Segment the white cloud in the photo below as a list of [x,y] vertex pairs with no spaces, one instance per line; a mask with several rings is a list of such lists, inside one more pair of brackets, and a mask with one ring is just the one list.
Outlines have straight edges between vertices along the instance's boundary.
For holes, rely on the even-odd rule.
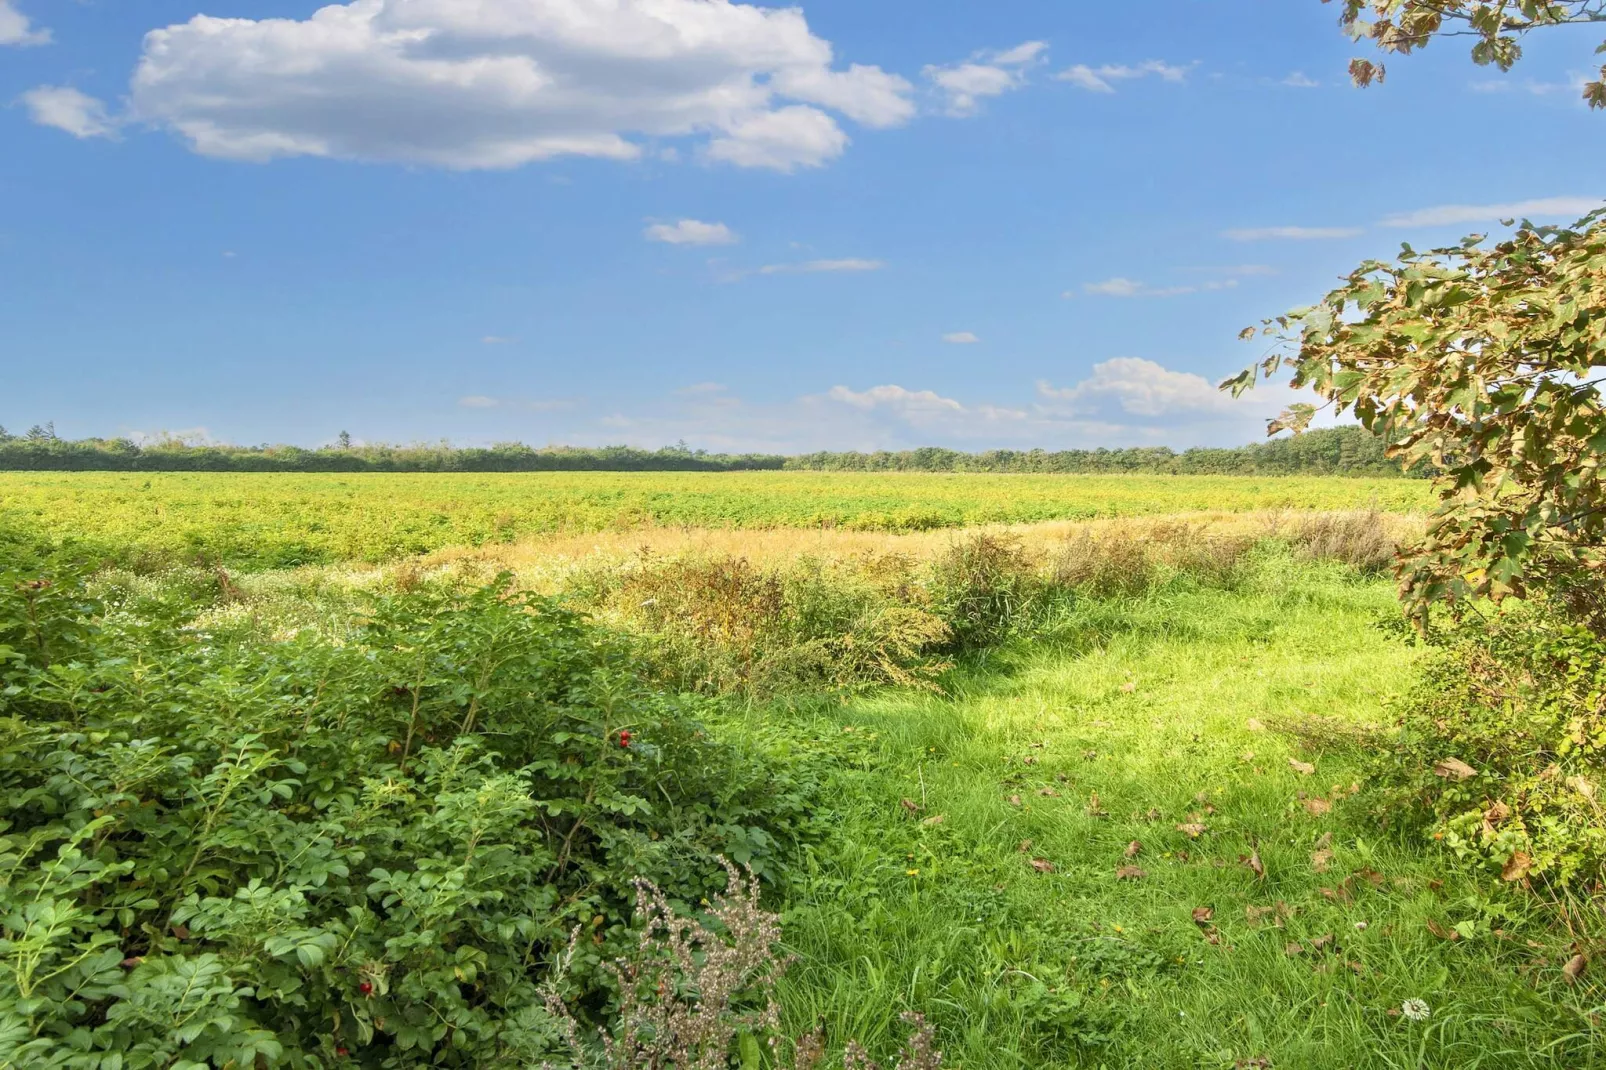
[[[1175,296],[1235,288],[1238,284],[1238,278],[1211,280],[1195,284],[1164,287],[1152,287],[1124,277],[1116,277],[1100,282],[1084,284],[1083,290],[1089,294],[1121,298]],[[1062,296],[1069,297],[1074,295],[1068,292]]]
[[976,344],[982,340],[975,334],[968,331],[947,333],[942,336],[943,341],[950,344]]
[[1499,204],[1471,205],[1445,205],[1392,215],[1382,220],[1381,225],[1392,227],[1424,227],[1498,221],[1502,219],[1541,218],[1563,218],[1569,221],[1602,207],[1606,201],[1598,197],[1554,197]]
[[926,65],[922,73],[945,98],[945,113],[956,118],[972,115],[979,110],[981,99],[1000,95],[1021,87],[1026,83],[1027,71],[1039,62],[1047,48],[1046,41],[1028,41],[1007,50],[978,52],[966,61],[950,65]]
[[1223,236],[1233,241],[1255,241],[1272,239],[1289,240],[1315,240],[1353,237],[1363,233],[1363,228],[1334,227],[1274,226],[1270,227],[1229,229],[1223,232]]
[[109,116],[103,103],[72,87],[58,86],[40,86],[23,94],[22,99],[35,123],[60,129],[78,138],[109,137],[116,134],[117,122]]
[[724,393],[728,388],[723,384],[712,382],[701,382],[677,389],[674,394],[684,397],[704,397]]
[[255,161],[297,155],[424,164],[458,169],[505,168],[566,154],[624,160],[641,157],[656,139],[685,138],[701,141],[708,159],[785,171],[824,164],[844,152],[849,138],[826,109],[868,126],[893,126],[913,117],[910,84],[870,65],[834,70],[831,44],[811,33],[800,10],[710,0],[352,0],[322,7],[305,20],[197,17],[148,33],[131,89],[134,117],[175,130],[200,154]]
[[1045,382],[1038,383],[1039,395],[1076,413],[1097,411],[1110,403],[1126,414],[1149,418],[1228,413],[1240,408],[1237,402],[1206,379],[1194,373],[1172,371],[1153,361],[1132,357],[1120,357],[1094,365],[1091,376],[1069,388],[1056,388]]
[[16,8],[12,0],[0,0],[0,45],[21,46],[43,45],[51,41],[51,34],[49,30],[32,28],[29,18]]
[[843,258],[839,259],[818,259],[792,264],[778,264],[766,265],[758,269],[758,273],[765,275],[795,273],[864,272],[879,270],[886,266],[883,261],[859,258]]
[[965,411],[965,407],[956,400],[939,395],[930,390],[911,391],[901,386],[891,384],[872,387],[859,393],[840,385],[832,387],[827,396],[832,400],[863,410],[884,408],[893,410],[905,415]]
[[480,338],[483,345],[501,345],[511,343],[514,339],[502,336],[492,335],[487,335]]
[[471,395],[458,398],[457,404],[461,407],[470,408],[491,408],[499,406],[500,402],[494,398],[482,395]]
[[718,245],[735,243],[738,239],[735,233],[723,223],[710,223],[692,219],[683,219],[671,224],[652,224],[643,231],[646,240],[677,245]]
[[1137,79],[1153,75],[1166,82],[1177,84],[1184,82],[1193,65],[1179,66],[1156,60],[1149,60],[1135,65],[1104,65],[1096,68],[1083,64],[1073,66],[1056,74],[1055,79],[1068,82],[1085,90],[1106,94],[1115,92],[1114,82]]
[[1295,70],[1280,81],[1282,85],[1294,88],[1314,88],[1319,87],[1321,83],[1309,77],[1301,71]]

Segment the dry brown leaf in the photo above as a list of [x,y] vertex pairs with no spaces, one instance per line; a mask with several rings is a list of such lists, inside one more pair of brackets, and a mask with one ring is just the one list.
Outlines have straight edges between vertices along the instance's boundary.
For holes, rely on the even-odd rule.
[[1134,840],[1127,845],[1124,851],[1124,857],[1130,859],[1135,857],[1143,850],[1140,841]]
[[1024,839],[1017,845],[1017,851],[1020,853],[1026,853],[1030,852],[1034,841],[1031,839]]
[[1385,882],[1385,877],[1380,873],[1367,867],[1357,871],[1354,875],[1360,876],[1374,887],[1381,887]]
[[1236,1060],[1233,1065],[1235,1070],[1270,1070],[1272,1064],[1268,1056],[1257,1056],[1249,1058]]
[[913,814],[920,812],[923,808],[908,798],[902,798],[899,803],[908,813]]
[[1195,924],[1203,927],[1213,920],[1214,912],[1212,907],[1205,906],[1192,909],[1191,917]]
[[1503,867],[1501,875],[1503,880],[1510,882],[1523,879],[1530,871],[1532,864],[1532,858],[1527,852],[1517,851],[1512,854]]
[[1333,941],[1333,934],[1328,933],[1321,936],[1314,938],[1310,941],[1310,947],[1314,950],[1320,951]]
[[1252,732],[1259,732],[1265,730],[1265,726],[1262,722],[1252,717],[1247,719],[1246,724],[1247,729]]
[[1289,956],[1294,956],[1304,954],[1305,948],[1298,942],[1290,942],[1285,945],[1285,954]]
[[1251,854],[1246,857],[1240,855],[1240,860],[1254,873],[1257,879],[1264,880],[1266,873],[1264,865],[1258,853],[1258,846],[1252,846]]
[[1311,859],[1313,870],[1317,873],[1327,873],[1333,857],[1333,852],[1327,849],[1323,849],[1312,852]]
[[1289,758],[1288,763],[1291,768],[1302,775],[1313,775],[1315,771],[1315,766],[1310,763],[1304,762],[1294,758]]
[[945,822],[945,815],[941,814],[937,814],[923,820],[921,824],[925,826],[936,826]]
[[1332,840],[1332,831],[1327,831],[1320,836],[1314,845],[1315,850],[1322,850],[1330,847]]
[[1039,858],[1033,858],[1030,863],[1031,867],[1038,872],[1043,873],[1051,873],[1055,871],[1055,865],[1051,862],[1045,859]]
[[1135,865],[1126,865],[1117,869],[1115,875],[1118,880],[1136,880],[1145,878],[1147,875],[1146,871],[1140,867]]
[[1008,799],[1009,804],[1016,807],[1020,807],[1022,804],[1021,796],[1017,794],[1012,794]]
[[1461,939],[1461,934],[1454,929],[1440,925],[1436,920],[1429,918],[1426,922],[1426,926],[1432,935],[1442,940],[1453,941]]
[[1197,839],[1201,834],[1207,830],[1207,826],[1199,822],[1190,822],[1176,824],[1176,829],[1184,833],[1191,839]]
[[1510,817],[1511,809],[1503,802],[1497,801],[1484,811],[1483,818],[1490,826],[1497,826]]
[[1583,954],[1574,954],[1562,968],[1563,977],[1570,983],[1577,983],[1579,979],[1585,972],[1588,962]]
[[1120,691],[1124,693],[1131,693],[1135,692],[1137,686],[1135,681],[1128,681],[1120,685]]
[[1321,816],[1331,812],[1332,804],[1327,800],[1317,797],[1312,797],[1304,800],[1304,807],[1311,816]]
[[1472,767],[1459,759],[1453,757],[1442,759],[1433,766],[1433,773],[1442,778],[1460,781],[1471,778],[1477,775],[1477,771]]
[[1145,819],[1151,822],[1159,820],[1162,816],[1162,812],[1157,808],[1150,808],[1144,815]]
[[1095,791],[1090,793],[1089,800],[1086,809],[1087,816],[1098,817],[1105,817],[1109,813],[1101,805],[1098,793]]
[[1039,795],[1045,797],[1060,797],[1060,793],[1051,787],[1043,787],[1038,792]]

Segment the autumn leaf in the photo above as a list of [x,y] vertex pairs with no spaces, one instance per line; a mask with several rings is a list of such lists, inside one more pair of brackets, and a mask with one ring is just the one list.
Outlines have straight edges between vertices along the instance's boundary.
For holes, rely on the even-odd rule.
[[911,814],[919,813],[923,808],[908,798],[901,798],[900,804],[904,810]]
[[1252,732],[1260,732],[1265,730],[1265,725],[1258,719],[1252,717],[1247,719],[1246,724],[1246,728]]
[[1051,873],[1055,871],[1055,865],[1051,862],[1045,859],[1039,858],[1035,858],[1030,861],[1031,867],[1039,873]]
[[1334,853],[1328,849],[1322,849],[1312,852],[1311,859],[1313,871],[1319,874],[1328,872]]
[[1304,946],[1298,942],[1290,942],[1285,945],[1285,955],[1294,956],[1304,954],[1305,950]]
[[1146,870],[1136,865],[1126,865],[1117,869],[1115,875],[1117,880],[1136,880],[1145,878],[1147,874]]
[[1563,977],[1570,983],[1576,984],[1585,971],[1588,963],[1584,955],[1575,953],[1562,968]]
[[1315,796],[1304,800],[1304,807],[1311,816],[1321,816],[1331,812],[1332,804],[1326,800]]
[[1207,925],[1213,920],[1214,912],[1212,907],[1205,906],[1192,909],[1191,917],[1195,924],[1202,927]]
[[1456,758],[1445,758],[1436,763],[1433,768],[1434,774],[1442,778],[1459,781],[1468,779],[1477,775],[1477,771],[1466,763]]
[[1010,795],[1007,801],[1011,806],[1018,807],[1022,806],[1022,801],[1021,796],[1017,794]]
[[1207,826],[1199,822],[1191,822],[1187,823],[1180,823],[1175,826],[1177,830],[1184,833],[1191,839],[1196,839],[1207,830]]
[[1131,693],[1135,692],[1137,686],[1135,681],[1128,681],[1120,685],[1120,691],[1124,693]]
[[1086,809],[1087,816],[1096,817],[1107,817],[1108,811],[1102,808],[1097,791],[1095,791],[1090,793],[1089,800]]
[[1060,792],[1051,787],[1044,787],[1039,790],[1037,794],[1044,797],[1060,797]]
[[1124,851],[1124,857],[1130,859],[1136,857],[1142,850],[1142,844],[1138,841],[1133,839],[1127,846]]
[[1264,880],[1266,873],[1264,865],[1258,853],[1258,846],[1253,844],[1250,856],[1240,856],[1240,861],[1248,867],[1255,875],[1257,879]]
[[1033,846],[1034,841],[1030,838],[1021,840],[1016,849],[1020,853],[1029,853]]
[[1514,852],[1506,862],[1501,872],[1502,880],[1510,882],[1517,881],[1526,877],[1532,867],[1532,859],[1530,855],[1520,850]]
[[1430,917],[1426,922],[1426,926],[1431,934],[1442,940],[1453,941],[1461,939],[1461,934],[1452,928],[1447,928]]
[[932,827],[943,824],[945,820],[945,815],[941,814],[937,814],[923,820],[921,824],[928,827]]
[[1315,771],[1315,766],[1310,763],[1304,762],[1294,758],[1289,758],[1288,763],[1291,768],[1302,775],[1313,775]]

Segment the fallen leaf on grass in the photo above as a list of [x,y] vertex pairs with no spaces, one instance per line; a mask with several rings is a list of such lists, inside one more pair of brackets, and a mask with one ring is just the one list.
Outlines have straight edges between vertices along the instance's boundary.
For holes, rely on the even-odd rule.
[[1162,816],[1162,812],[1157,808],[1150,808],[1144,816],[1146,820],[1151,822],[1159,820]]
[[923,808],[908,798],[901,798],[900,804],[904,810],[911,814],[919,813]]
[[1265,730],[1265,726],[1262,722],[1252,717],[1247,719],[1246,724],[1246,728],[1252,732],[1259,732]]
[[1308,776],[1314,774],[1316,768],[1313,764],[1301,761],[1293,758],[1289,758],[1288,763],[1290,767],[1300,774]]
[[1453,928],[1448,928],[1439,924],[1436,920],[1429,918],[1425,924],[1430,933],[1441,940],[1454,941],[1461,939],[1461,934]]
[[1089,800],[1086,809],[1087,816],[1096,817],[1104,817],[1108,815],[1108,811],[1102,808],[1098,793],[1095,791],[1090,793]]
[[1120,691],[1124,693],[1131,693],[1135,692],[1137,686],[1135,681],[1128,681],[1120,685]]
[[1250,869],[1258,879],[1264,880],[1266,871],[1258,852],[1258,846],[1252,846],[1252,852],[1248,857],[1240,856],[1240,861]]
[[1045,797],[1060,797],[1060,793],[1051,787],[1044,787],[1039,790],[1038,795]]
[[1126,865],[1117,869],[1115,875],[1117,880],[1136,880],[1145,878],[1147,875],[1146,870],[1136,865]]
[[1353,898],[1350,888],[1350,879],[1347,878],[1335,888],[1322,887],[1318,890],[1327,899],[1337,902],[1350,902]]
[[1028,853],[1031,849],[1033,845],[1033,839],[1023,839],[1018,845],[1017,850],[1021,853]]
[[1124,857],[1130,859],[1137,856],[1142,850],[1142,846],[1139,841],[1133,840],[1127,846],[1124,851]]
[[1269,1058],[1265,1056],[1258,1056],[1249,1058],[1236,1060],[1233,1065],[1235,1070],[1270,1070],[1272,1064]]
[[1563,977],[1570,983],[1577,983],[1579,979],[1585,972],[1588,962],[1583,954],[1575,954],[1562,968]]
[[1464,780],[1476,776],[1477,772],[1474,768],[1459,759],[1453,757],[1442,759],[1433,766],[1434,774],[1444,779]]
[[1310,940],[1310,945],[1313,950],[1320,951],[1333,941],[1333,935],[1329,933]]
[[1330,847],[1332,840],[1332,832],[1328,831],[1323,833],[1321,837],[1320,836],[1313,847],[1317,850],[1322,850]]
[[1039,873],[1051,873],[1055,871],[1055,865],[1051,862],[1045,859],[1039,858],[1033,858],[1030,863],[1031,867]]
[[1214,912],[1212,907],[1205,906],[1192,909],[1191,915],[1192,919],[1196,925],[1204,926],[1213,920]]
[[1245,907],[1246,920],[1252,925],[1258,925],[1269,917],[1275,927],[1282,928],[1286,919],[1291,918],[1294,912],[1284,901],[1279,900],[1275,905],[1262,907],[1251,905]]
[[1311,816],[1321,816],[1331,812],[1332,804],[1327,800],[1317,797],[1312,797],[1304,800],[1304,807]]
[[1022,805],[1021,795],[1015,794],[1008,797],[1008,803],[1013,806],[1018,807]]
[[921,824],[925,826],[936,826],[942,824],[945,820],[945,815],[937,814],[923,820]]
[[1304,953],[1305,949],[1299,942],[1289,942],[1285,947],[1285,955],[1292,956],[1300,955]]
[[1376,871],[1369,868],[1364,868],[1355,872],[1354,876],[1359,876],[1371,884],[1374,888],[1381,887],[1385,882],[1384,876]]
[[1191,839],[1196,839],[1207,830],[1207,826],[1203,823],[1199,822],[1190,822],[1176,824],[1176,829],[1184,833]]
[[1312,852],[1311,859],[1313,871],[1319,874],[1328,872],[1334,853],[1326,848]]
[[1526,877],[1532,866],[1532,859],[1530,855],[1520,850],[1514,852],[1503,867],[1501,875],[1503,880],[1510,882],[1520,880]]

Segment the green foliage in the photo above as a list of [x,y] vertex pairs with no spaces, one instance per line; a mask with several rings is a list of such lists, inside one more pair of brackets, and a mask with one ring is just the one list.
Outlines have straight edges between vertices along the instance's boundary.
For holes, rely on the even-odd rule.
[[[26,437],[0,435],[0,470],[33,471],[225,472],[417,472],[696,471],[719,472],[769,470],[1064,473],[1236,474],[1291,475],[1302,474],[1399,475],[1399,466],[1384,455],[1382,442],[1356,427],[1331,428],[1304,438],[1230,448],[1198,448],[1179,453],[1165,447],[1051,451],[996,450],[973,454],[933,447],[897,452],[823,452],[799,456],[711,454],[678,446],[649,451],[623,447],[531,447],[516,442],[484,448],[437,445],[354,445],[349,442],[311,450],[293,446],[192,445],[174,439],[141,446],[125,439],[62,440],[38,427]],[[920,514],[902,521],[865,522],[866,530],[918,530]]]
[[[1478,65],[1493,65],[1504,72],[1510,70],[1523,54],[1520,39],[1535,30],[1570,24],[1584,24],[1606,21],[1606,5],[1597,0],[1356,0],[1341,0],[1340,23],[1354,39],[1369,39],[1383,52],[1407,54],[1427,45],[1437,36],[1474,37],[1470,56]],[[1384,81],[1384,67],[1359,58],[1350,64],[1351,74],[1358,86]],[[1584,84],[1583,97],[1592,108],[1606,107],[1606,67],[1601,68],[1601,78]]]
[[[1403,554],[1399,572],[1403,596],[1420,614],[1433,603],[1547,592],[1570,603],[1579,618],[1606,628],[1606,487],[1601,474],[1606,438],[1600,371],[1606,364],[1606,213],[1594,213],[1572,228],[1522,226],[1508,239],[1486,247],[1475,237],[1457,247],[1418,253],[1407,247],[1396,262],[1366,261],[1318,305],[1269,321],[1266,329],[1289,344],[1227,384],[1238,390],[1291,366],[1294,386],[1312,388],[1337,412],[1353,412],[1365,426],[1390,442],[1389,453],[1411,463],[1430,462],[1440,503],[1421,542]],[[1304,405],[1271,425],[1301,429],[1315,410]]]
[[0,897],[0,1064],[48,1067],[317,1065],[414,1066],[530,1065],[555,1037],[539,990],[574,927],[585,931],[573,975],[590,1014],[606,1004],[609,980],[597,967],[627,926],[630,880],[645,876],[683,902],[720,888],[718,855],[778,878],[785,855],[807,830],[812,767],[795,756],[788,769],[710,738],[693,702],[652,692],[638,682],[629,651],[556,606],[503,588],[429,589],[382,597],[340,642],[305,634],[278,643],[226,638],[193,625],[193,607],[179,598],[139,597],[113,608],[93,604],[70,560],[9,557],[0,584]]
[[1398,742],[1378,762],[1384,809],[1409,821],[1462,856],[1514,882],[1532,876],[1557,885],[1594,886],[1606,873],[1606,818],[1602,812],[1602,770],[1606,765],[1606,643],[1585,629],[1526,608],[1488,621],[1464,621],[1439,638],[1442,646],[1418,687],[1402,704]]

